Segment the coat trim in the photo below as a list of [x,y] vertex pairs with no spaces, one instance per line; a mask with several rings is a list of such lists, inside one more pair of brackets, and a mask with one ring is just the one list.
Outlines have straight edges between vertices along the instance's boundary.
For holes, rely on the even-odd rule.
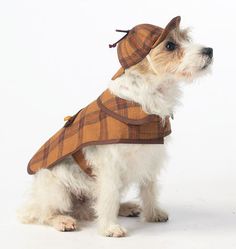
[[[164,137],[159,137],[161,138],[153,139],[116,139],[112,140],[96,141],[88,142],[83,144],[71,153],[72,154],[76,153],[78,151],[82,148],[91,145],[98,145],[115,144],[119,143],[130,144],[164,144]],[[46,168],[50,168],[54,166],[60,161],[69,156],[67,155],[63,157],[62,157],[56,161],[48,167]],[[35,174],[35,172],[31,171],[30,166],[30,164],[28,164],[27,171],[30,174]],[[171,130],[164,134],[164,136],[168,136],[171,132]]]

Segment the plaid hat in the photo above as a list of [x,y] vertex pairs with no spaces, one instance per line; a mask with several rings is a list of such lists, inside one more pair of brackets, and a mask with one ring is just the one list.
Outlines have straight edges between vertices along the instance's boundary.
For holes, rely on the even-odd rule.
[[181,18],[179,15],[170,21],[164,29],[154,25],[148,24],[141,24],[136,26],[130,30],[115,30],[118,32],[126,32],[125,36],[115,43],[108,47],[115,47],[118,43],[117,52],[119,61],[122,66],[112,78],[113,80],[122,75],[126,69],[136,64],[145,58],[149,54],[150,50],[154,48],[164,40],[170,31],[179,26]]

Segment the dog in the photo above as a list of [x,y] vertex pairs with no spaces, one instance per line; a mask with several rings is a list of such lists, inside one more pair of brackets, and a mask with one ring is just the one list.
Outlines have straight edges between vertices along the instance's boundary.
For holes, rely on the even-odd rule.
[[[73,231],[79,228],[79,220],[90,220],[97,219],[99,233],[104,236],[115,237],[124,237],[128,232],[118,222],[117,216],[140,216],[148,222],[165,222],[169,219],[167,213],[161,209],[158,203],[158,197],[159,191],[157,178],[160,173],[164,163],[167,159],[166,147],[170,136],[166,136],[164,144],[126,144],[120,143],[114,144],[90,145],[83,148],[83,154],[91,166],[95,179],[87,175],[78,165],[72,156],[68,156],[50,168],[41,169],[35,174],[29,199],[19,211],[20,220],[24,223],[34,223],[50,225],[60,231]],[[180,100],[182,91],[181,82],[188,84],[197,78],[209,72],[213,59],[213,48],[207,47],[193,43],[189,35],[189,30],[175,27],[161,40],[157,46],[152,48],[144,58],[137,63],[125,69],[121,75],[109,83],[108,90],[117,97],[139,104],[144,112],[149,115],[157,115],[163,120],[172,115]],[[120,203],[121,196],[134,182],[139,186],[140,203],[130,202]]]

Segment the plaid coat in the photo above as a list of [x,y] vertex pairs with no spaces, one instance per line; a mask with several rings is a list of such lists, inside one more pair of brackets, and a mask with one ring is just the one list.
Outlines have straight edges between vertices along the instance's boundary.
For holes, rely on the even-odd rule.
[[114,95],[107,89],[101,96],[86,107],[82,109],[68,120],[63,127],[44,144],[36,153],[30,161],[28,165],[28,173],[33,174],[43,168],[50,168],[67,156],[71,155],[82,169],[88,174],[92,174],[91,169],[85,159],[82,150],[85,147],[89,145],[97,145],[121,143],[148,144],[164,144],[164,137],[171,133],[169,118],[168,116],[164,122],[158,115],[149,115],[144,112],[139,104],[122,99]]

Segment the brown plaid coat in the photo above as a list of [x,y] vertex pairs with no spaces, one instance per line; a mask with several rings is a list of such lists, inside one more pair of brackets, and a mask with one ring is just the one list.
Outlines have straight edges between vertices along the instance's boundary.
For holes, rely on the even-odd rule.
[[101,96],[86,107],[82,109],[68,120],[63,127],[44,144],[36,153],[30,161],[28,165],[28,173],[33,174],[43,168],[47,168],[51,167],[64,158],[70,155],[72,155],[81,168],[87,173],[91,175],[91,170],[84,157],[82,150],[85,146],[92,145],[98,145],[120,143],[153,144],[164,144],[164,137],[171,133],[169,118],[166,118],[165,123],[158,115],[149,115],[144,112],[139,104],[119,98],[114,95],[107,89]]

